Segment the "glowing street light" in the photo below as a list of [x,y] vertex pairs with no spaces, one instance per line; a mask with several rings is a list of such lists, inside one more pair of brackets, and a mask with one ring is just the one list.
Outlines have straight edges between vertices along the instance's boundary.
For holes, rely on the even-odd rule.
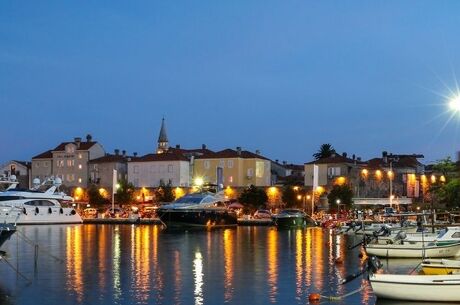
[[199,187],[203,185],[204,183],[204,181],[202,177],[196,177],[194,180],[195,185]]

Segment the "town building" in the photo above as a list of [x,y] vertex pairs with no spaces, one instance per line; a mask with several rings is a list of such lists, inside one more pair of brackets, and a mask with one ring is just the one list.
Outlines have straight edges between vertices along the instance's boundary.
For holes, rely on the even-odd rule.
[[179,153],[165,151],[165,152],[154,154],[149,154],[139,157],[131,157],[128,161],[128,181],[138,188],[141,187],[158,187],[162,182],[166,184],[170,182],[172,186],[176,187],[183,186],[188,187],[190,184],[190,163],[188,158]]
[[0,174],[6,177],[16,176],[16,180],[19,182],[18,187],[21,188],[29,188],[31,184],[30,177],[31,166],[31,162],[23,161],[12,160],[0,166]]
[[96,185],[97,187],[101,188],[102,192],[107,192],[107,194],[112,194],[113,188],[113,176],[115,169],[117,174],[116,181],[124,180],[128,180],[128,161],[130,158],[126,153],[125,149],[120,153],[120,149],[115,149],[113,154],[106,154],[106,155],[89,161],[89,166],[90,176],[89,180],[90,184]]
[[61,143],[53,149],[44,152],[32,158],[32,178],[38,178],[42,181],[51,176],[57,177],[61,178],[64,186],[71,188],[79,187],[86,188],[90,180],[89,161],[101,157],[105,155],[102,145],[92,139],[92,135],[87,135],[85,142],[80,137],[76,137],[74,141]]
[[209,153],[196,157],[194,163],[193,178],[202,178],[204,182],[212,183],[225,186],[236,187],[243,187],[251,185],[260,186],[271,186],[271,161],[267,158],[255,153],[250,152],[237,147],[236,150],[230,149]]

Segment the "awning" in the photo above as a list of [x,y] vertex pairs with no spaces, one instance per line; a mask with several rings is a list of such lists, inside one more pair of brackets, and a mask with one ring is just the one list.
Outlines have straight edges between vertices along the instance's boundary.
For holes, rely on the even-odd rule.
[[[353,203],[356,205],[381,205],[383,206],[390,205],[390,199],[388,198],[353,198]],[[396,198],[392,200],[392,205],[405,205],[412,204],[412,199],[410,198]]]

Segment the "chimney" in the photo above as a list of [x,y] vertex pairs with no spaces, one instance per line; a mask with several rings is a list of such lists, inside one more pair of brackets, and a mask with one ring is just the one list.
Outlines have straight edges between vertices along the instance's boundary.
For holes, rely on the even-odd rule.
[[126,157],[126,150],[122,150],[122,156],[125,157]]
[[206,149],[207,149],[207,148],[206,144],[202,144],[202,148],[203,150]]
[[287,165],[287,161],[282,161],[283,165]]
[[345,151],[344,153],[343,151],[342,156],[346,158],[347,157],[347,153]]
[[353,161],[354,160],[356,159],[356,155],[354,153],[352,156]]
[[133,152],[133,156],[136,157],[137,157],[138,153],[137,152]]
[[91,142],[92,141],[92,137],[91,134],[87,134],[86,136],[86,140],[87,142]]
[[81,141],[81,137],[75,137],[74,140],[75,144],[76,142],[77,148],[80,148]]
[[114,149],[114,152],[116,156],[118,156],[120,151],[118,150],[120,149]]
[[177,144],[176,147],[176,149],[180,149],[180,144]]
[[260,150],[256,150],[255,153],[255,154],[260,155],[261,153],[261,151]]
[[238,146],[237,148],[236,146],[237,154],[240,155],[241,155],[242,149],[242,148]]
[[388,161],[388,153],[385,151],[383,151],[382,154],[382,158],[384,163],[387,163]]
[[279,160],[277,159],[274,161],[277,163],[279,163]]

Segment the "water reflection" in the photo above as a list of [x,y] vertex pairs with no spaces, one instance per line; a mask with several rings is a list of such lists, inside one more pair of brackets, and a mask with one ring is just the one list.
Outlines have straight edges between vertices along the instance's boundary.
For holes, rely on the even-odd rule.
[[195,300],[195,305],[202,305],[203,303],[203,271],[203,261],[202,256],[200,252],[196,252],[195,255],[195,259],[193,260],[194,274],[194,280],[195,288],[194,292]]
[[[231,230],[166,233],[156,226],[136,225],[83,225],[62,227],[34,227],[26,232],[30,238],[47,247],[50,252],[65,259],[64,265],[56,264],[41,255],[38,277],[31,287],[19,291],[14,284],[16,278],[9,272],[2,273],[0,284],[6,284],[16,297],[15,302],[19,305],[28,304],[46,291],[57,299],[48,301],[46,305],[77,304],[156,304],[160,305],[185,304],[205,305],[210,304],[307,304],[309,293],[316,292],[331,295],[349,292],[358,288],[362,283],[358,280],[345,286],[339,285],[340,279],[358,270],[363,260],[358,257],[359,249],[348,251],[347,246],[354,243],[345,236],[335,236],[329,231],[318,228],[280,231],[263,227],[241,227]],[[24,244],[19,244],[21,272],[33,274],[33,251]],[[370,289],[366,289],[346,300],[346,304],[373,304],[375,299]],[[390,269],[399,271],[412,268],[410,263],[391,263]],[[15,252],[16,244],[7,242],[4,251]],[[343,258],[343,264],[335,264],[336,257]]]

